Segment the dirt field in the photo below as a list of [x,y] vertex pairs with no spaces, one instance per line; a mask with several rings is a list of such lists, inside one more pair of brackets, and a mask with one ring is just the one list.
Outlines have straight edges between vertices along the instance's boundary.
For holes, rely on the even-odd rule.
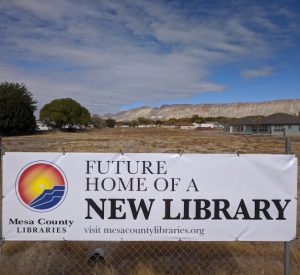
[[[183,153],[234,153],[238,151],[242,153],[260,153],[285,154],[285,142],[284,137],[234,135],[226,134],[221,131],[207,131],[149,128],[117,128],[115,129],[94,130],[83,132],[54,132],[38,134],[31,136],[5,137],[3,143],[6,151],[43,152],[51,151],[56,152],[119,152],[162,152],[175,153],[183,151]],[[207,255],[199,254],[198,244],[183,245],[187,248],[183,248],[177,244],[169,244],[165,246],[158,245],[150,249],[146,249],[139,244],[127,244],[126,250],[131,256],[138,251],[139,255],[145,253],[143,257],[134,259],[128,258],[120,248],[126,245],[107,245],[108,250],[115,246],[114,252],[117,256],[112,255],[110,264],[105,274],[128,274],[120,271],[126,267],[133,274],[202,274],[198,266],[191,266],[186,258],[180,259],[185,255],[191,258],[194,254],[201,258],[202,264],[200,265],[202,272],[206,267],[216,268],[211,274],[281,274],[283,270],[282,261],[283,249],[281,244],[234,243],[228,245],[223,243],[215,244],[205,244]],[[22,270],[28,261],[28,257],[34,257],[38,259],[41,254],[40,244],[34,242],[21,245],[13,243],[4,245],[2,251],[8,262],[13,263]],[[81,253],[74,245],[52,244],[47,243],[44,247],[48,247],[51,251],[64,251],[65,255],[60,254],[62,258],[70,254],[70,258],[77,256]],[[300,267],[300,260],[299,241],[292,246],[292,264],[294,268],[292,274],[297,274]],[[292,153],[300,156],[300,137],[292,137]],[[170,269],[177,264],[177,258],[185,263],[178,266],[183,272],[169,272],[169,268],[160,269],[170,261]],[[268,265],[262,269],[255,270],[254,266],[258,267],[260,262],[267,252],[268,254]],[[43,274],[75,274],[74,269],[70,268],[70,273],[51,269]],[[174,252],[176,256],[164,256],[163,263],[161,258],[154,258],[164,250]],[[215,262],[218,255],[211,259],[212,254],[217,251],[222,251],[219,261],[225,262],[219,268]],[[123,266],[118,267],[116,260],[121,256],[131,263],[132,269],[122,260]],[[34,270],[27,266],[28,272],[23,270],[25,274],[38,274],[41,270]],[[82,250],[89,245],[76,243],[76,247]],[[298,225],[297,235],[300,236],[299,224],[300,211],[298,211]],[[102,274],[93,269],[91,274]],[[298,168],[298,187],[299,183],[299,166]],[[179,255],[177,251],[181,251],[183,255]],[[297,210],[300,210],[299,201]],[[155,250],[157,254],[151,254]],[[148,255],[149,259],[144,262]],[[79,270],[77,274],[82,274]]]
[[[114,152],[121,150],[124,152],[177,152],[181,150],[191,153],[232,153],[238,150],[242,153],[284,153],[284,139],[280,137],[241,135],[234,135],[226,134],[221,131],[209,131],[187,130],[172,129],[152,128],[116,128],[114,129],[108,129],[83,132],[53,132],[31,136],[5,137],[4,142],[7,151],[62,151],[62,150],[78,152]],[[300,137],[296,137],[292,139],[292,152],[300,154]]]

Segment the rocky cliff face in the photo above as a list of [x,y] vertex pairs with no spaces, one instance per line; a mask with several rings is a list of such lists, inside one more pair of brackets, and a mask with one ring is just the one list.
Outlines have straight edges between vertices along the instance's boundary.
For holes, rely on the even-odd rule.
[[198,104],[194,105],[190,104],[164,105],[159,108],[142,107],[114,114],[107,115],[106,117],[110,117],[118,121],[128,121],[137,119],[139,117],[144,117],[154,119],[166,119],[173,118],[190,117],[194,115],[198,115],[202,117],[213,117],[222,116],[235,118],[253,115],[264,115],[264,116],[279,112],[291,114],[297,114],[300,110],[300,99],[294,99],[290,100],[279,100],[256,103],[242,103],[220,104]]

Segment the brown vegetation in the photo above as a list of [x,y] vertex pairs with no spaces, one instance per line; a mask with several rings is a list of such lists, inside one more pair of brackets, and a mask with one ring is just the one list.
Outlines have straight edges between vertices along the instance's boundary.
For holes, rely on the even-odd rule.
[[[170,129],[156,128],[118,128],[95,130],[84,132],[62,132],[58,131],[38,134],[32,136],[4,137],[4,144],[7,151],[28,151],[39,152],[52,151],[61,152],[63,148],[67,151],[78,152],[116,152],[119,148],[126,152],[177,152],[180,150],[191,153],[232,153],[238,150],[242,153],[284,153],[284,139],[280,137],[241,135],[232,135],[223,133],[223,131],[210,131]],[[293,149],[295,153],[300,153],[300,137],[292,139]]]

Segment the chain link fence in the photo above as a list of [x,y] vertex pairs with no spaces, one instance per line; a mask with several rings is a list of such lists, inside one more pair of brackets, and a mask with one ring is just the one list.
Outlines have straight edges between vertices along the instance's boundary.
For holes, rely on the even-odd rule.
[[[77,242],[61,241],[59,242],[4,242],[1,247],[1,265],[0,274],[98,274],[196,274],[284,274],[284,254],[283,243],[251,242],[128,242]],[[290,274],[300,274],[300,259],[299,254],[300,242],[296,240],[291,243],[291,255]]]
[[[161,274],[284,274],[284,243],[276,242],[187,242],[180,241],[174,242],[104,242],[44,241],[19,242],[13,241],[6,241],[2,239],[0,245],[0,274],[28,274],[32,275],[39,274],[73,274],[99,274],[104,275],[121,274],[141,274],[146,275]],[[290,242],[290,274],[300,274],[300,239]],[[0,208],[2,216],[2,204]]]

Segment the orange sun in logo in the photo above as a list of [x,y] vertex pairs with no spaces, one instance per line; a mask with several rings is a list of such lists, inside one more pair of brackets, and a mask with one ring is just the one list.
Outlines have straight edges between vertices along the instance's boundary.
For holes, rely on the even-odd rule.
[[32,208],[36,210],[48,210],[52,208],[61,202],[65,194],[66,188],[66,182],[64,177],[62,173],[58,168],[53,165],[49,163],[40,162],[32,164],[24,169],[19,176],[17,182],[17,191],[19,198],[23,203],[27,207]]

